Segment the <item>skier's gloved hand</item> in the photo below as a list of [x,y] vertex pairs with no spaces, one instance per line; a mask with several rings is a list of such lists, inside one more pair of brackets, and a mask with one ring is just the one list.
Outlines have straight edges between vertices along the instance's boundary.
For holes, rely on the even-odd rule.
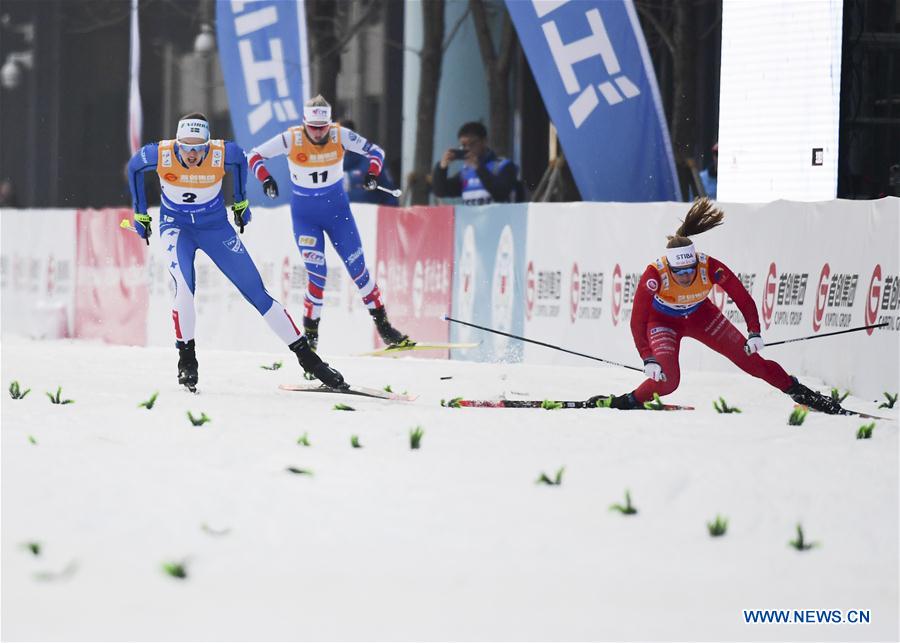
[[268,176],[263,182],[263,188],[266,194],[269,198],[274,199],[278,197],[279,193],[277,184],[275,180],[272,176]]
[[749,334],[744,346],[745,353],[748,355],[752,355],[761,351],[765,345],[761,337],[760,333],[750,333]]
[[239,226],[241,234],[244,230],[244,226],[249,224],[252,218],[252,214],[249,205],[249,200],[245,199],[245,200],[233,204],[232,208],[235,225]]
[[144,213],[135,213],[133,218],[134,220],[134,228],[136,233],[145,240],[147,245],[149,245],[149,241],[152,234],[151,223],[153,218],[149,215]]
[[377,187],[377,176],[371,172],[366,175],[363,185],[363,188],[368,191],[374,191]]
[[646,376],[654,381],[665,381],[666,377],[657,361],[652,357],[644,360],[644,372]]

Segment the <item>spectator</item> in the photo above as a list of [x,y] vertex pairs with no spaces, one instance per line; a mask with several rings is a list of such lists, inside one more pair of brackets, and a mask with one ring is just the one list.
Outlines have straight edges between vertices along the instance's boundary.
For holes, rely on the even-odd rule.
[[[369,160],[367,156],[356,153],[346,149],[343,163],[344,177],[344,186],[350,202],[369,203],[385,205],[399,205],[399,199],[381,190],[366,190],[364,186],[369,166]],[[378,178],[378,184],[389,189],[396,189],[395,185],[386,164]],[[354,121],[347,119],[341,121],[341,125],[356,132],[356,126]]]
[[[448,148],[434,168],[432,180],[434,194],[439,197],[461,197],[465,205],[477,205],[498,202],[512,202],[521,200],[517,166],[508,159],[498,156],[488,147],[487,130],[480,122],[468,122],[458,130],[459,148]],[[448,168],[451,163],[458,160],[463,162],[463,167],[453,176],[448,177]]]
[[717,196],[717,176],[718,154],[718,143],[715,143],[711,150],[712,154],[709,166],[700,172],[700,178],[706,194],[710,199],[715,200]]

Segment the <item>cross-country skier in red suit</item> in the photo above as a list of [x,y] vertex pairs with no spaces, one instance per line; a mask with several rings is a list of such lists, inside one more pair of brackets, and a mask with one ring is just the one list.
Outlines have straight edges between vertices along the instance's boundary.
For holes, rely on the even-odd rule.
[[[726,357],[744,371],[767,382],[790,396],[796,402],[827,413],[841,413],[843,409],[833,399],[813,391],[788,374],[778,363],[762,358],[759,353],[765,345],[760,334],[760,322],[754,301],[735,274],[721,261],[696,251],[691,237],[723,223],[724,213],[705,198],[695,202],[674,236],[669,236],[665,254],[646,268],[637,287],[632,310],[631,328],[636,347],[644,363],[645,381],[631,393],[612,397],[597,396],[590,399],[599,405],[622,409],[640,408],[657,394],[662,397],[675,391],[680,383],[679,350],[682,337],[693,338]],[[735,303],[747,322],[747,338],[725,318],[708,296],[715,284],[723,288]]]

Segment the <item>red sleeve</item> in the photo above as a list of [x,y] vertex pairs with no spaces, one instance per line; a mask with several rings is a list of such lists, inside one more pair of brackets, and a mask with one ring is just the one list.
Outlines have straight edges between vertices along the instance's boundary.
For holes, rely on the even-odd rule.
[[728,295],[735,303],[746,321],[748,332],[753,333],[760,333],[759,315],[754,301],[739,279],[725,264],[714,258],[709,257],[709,267],[713,282],[723,288]]
[[647,336],[647,322],[652,306],[653,297],[659,287],[660,279],[658,271],[654,265],[649,265],[643,274],[638,284],[634,298],[631,319],[631,330],[636,347],[642,360],[653,356]]
[[271,175],[264,166],[264,158],[257,152],[253,152],[248,160],[248,164],[251,171],[261,183],[263,181]]

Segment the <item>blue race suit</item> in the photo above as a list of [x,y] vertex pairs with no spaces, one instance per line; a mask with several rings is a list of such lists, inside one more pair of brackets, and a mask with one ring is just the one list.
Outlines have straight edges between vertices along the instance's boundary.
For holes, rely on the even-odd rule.
[[[212,141],[199,168],[189,168],[182,160],[177,143],[163,141],[145,145],[131,159],[128,167],[129,181],[135,213],[146,213],[147,207],[143,173],[160,171],[160,147],[164,162],[180,175],[207,172],[201,176],[210,185],[199,188],[172,186],[160,178],[163,189],[160,215],[159,236],[164,248],[168,270],[175,283],[173,318],[177,340],[186,342],[194,338],[196,317],[194,299],[196,281],[194,259],[198,249],[203,251],[263,317],[273,331],[287,344],[294,343],[302,335],[285,309],[266,290],[259,272],[237,233],[229,224],[221,186],[221,177],[226,170],[232,172],[235,203],[245,200],[247,164],[244,152],[237,144],[229,141]],[[218,168],[210,169],[218,162]]]

